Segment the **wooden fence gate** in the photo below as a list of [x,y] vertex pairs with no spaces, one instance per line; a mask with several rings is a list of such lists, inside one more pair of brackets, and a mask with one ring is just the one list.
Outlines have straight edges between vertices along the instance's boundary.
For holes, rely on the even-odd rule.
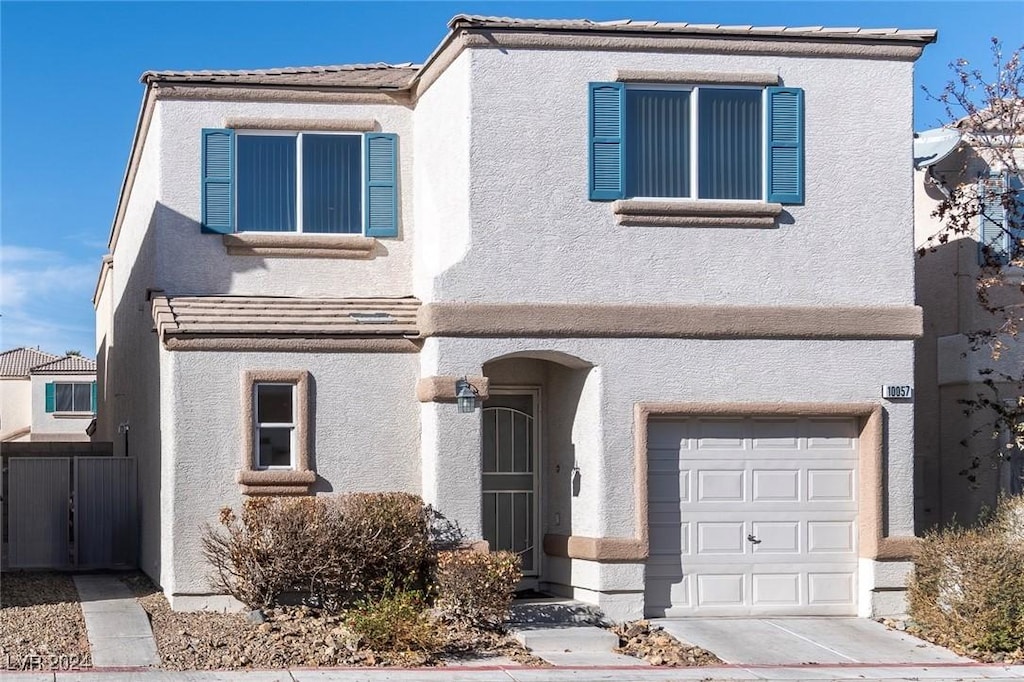
[[136,566],[139,542],[136,462],[134,458],[92,457],[9,457],[5,482],[7,509],[8,567],[15,568],[129,568]]

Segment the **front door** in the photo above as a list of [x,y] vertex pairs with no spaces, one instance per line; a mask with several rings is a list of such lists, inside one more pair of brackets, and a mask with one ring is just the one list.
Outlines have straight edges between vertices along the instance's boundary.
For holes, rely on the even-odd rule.
[[536,388],[513,389],[492,388],[482,410],[482,470],[483,533],[492,551],[505,550],[514,552],[521,557],[524,578],[538,576],[537,527],[537,468],[539,432],[537,419],[540,393]]

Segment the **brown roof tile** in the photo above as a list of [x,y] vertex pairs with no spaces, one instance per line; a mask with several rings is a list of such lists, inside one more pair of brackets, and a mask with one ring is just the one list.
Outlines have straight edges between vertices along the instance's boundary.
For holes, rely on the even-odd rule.
[[31,374],[54,374],[77,373],[94,373],[97,369],[96,361],[77,355],[67,355],[47,363],[36,366],[31,369]]
[[61,356],[45,352],[37,349],[21,347],[13,349],[0,353],[0,377],[27,377],[34,367],[59,359]]
[[253,85],[273,86],[277,85],[396,89],[401,89],[407,86],[420,67],[413,64],[362,64],[281,68],[248,70],[148,71],[143,74],[141,80],[145,83],[173,83]]
[[303,298],[240,296],[158,296],[153,299],[152,310],[157,329],[162,338],[171,335],[310,338],[317,337],[413,337],[418,335],[416,319],[420,301],[414,298]]

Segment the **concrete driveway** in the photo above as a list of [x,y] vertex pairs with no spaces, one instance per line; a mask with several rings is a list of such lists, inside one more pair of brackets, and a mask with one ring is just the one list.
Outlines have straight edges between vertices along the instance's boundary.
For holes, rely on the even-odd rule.
[[863,664],[926,664],[971,662],[948,650],[931,644],[905,633],[891,630],[873,620],[857,618],[828,617],[824,618],[782,618],[760,619],[732,618],[704,618],[656,619],[652,620],[679,639],[709,650],[728,663],[744,665]]

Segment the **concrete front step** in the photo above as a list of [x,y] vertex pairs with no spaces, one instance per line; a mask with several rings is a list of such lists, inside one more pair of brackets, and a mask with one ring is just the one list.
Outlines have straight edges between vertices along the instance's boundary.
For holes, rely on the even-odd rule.
[[568,653],[610,653],[618,644],[618,637],[609,631],[590,625],[569,625],[571,626],[552,627],[512,628],[512,633],[517,640],[533,652],[539,655],[545,652]]

